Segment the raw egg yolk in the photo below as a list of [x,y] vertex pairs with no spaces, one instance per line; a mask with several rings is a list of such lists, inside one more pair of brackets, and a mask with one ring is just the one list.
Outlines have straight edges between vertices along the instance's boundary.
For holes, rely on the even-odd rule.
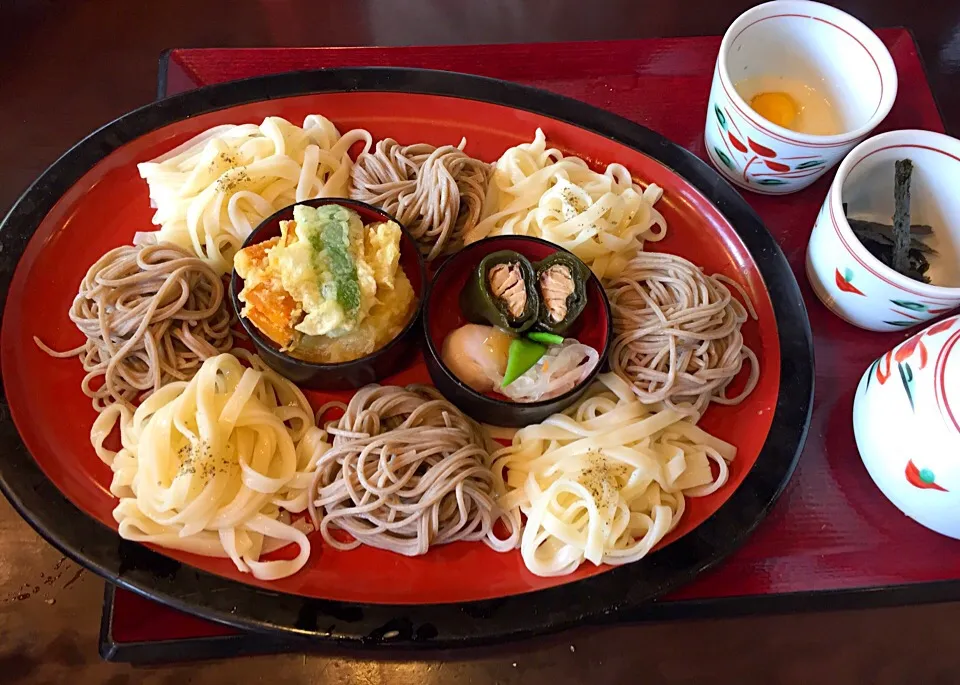
[[766,92],[755,95],[750,102],[751,108],[761,116],[773,123],[786,128],[790,128],[798,114],[798,108],[794,99],[788,94],[781,92]]

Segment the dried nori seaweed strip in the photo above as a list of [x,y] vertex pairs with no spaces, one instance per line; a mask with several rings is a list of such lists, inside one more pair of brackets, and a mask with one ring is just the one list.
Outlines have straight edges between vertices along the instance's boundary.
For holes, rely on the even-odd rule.
[[[929,263],[924,255],[919,250],[911,249],[909,253],[908,268],[904,275],[919,282],[929,283],[930,279],[925,274],[929,267]],[[892,255],[892,242],[885,243],[875,240],[872,236],[858,237],[864,247],[875,257],[885,265],[890,266]]]
[[[871,240],[886,245],[893,245],[892,226],[870,221],[848,218],[848,223],[856,236],[860,241]],[[918,251],[922,253],[934,255],[938,254],[936,250],[926,244],[923,240],[923,236],[929,234],[921,229],[931,228],[927,226],[917,226],[921,231],[914,231],[911,226],[911,236],[910,249]]]
[[895,182],[894,193],[895,207],[893,217],[893,246],[891,258],[891,265],[893,269],[905,276],[909,268],[910,234],[910,184],[913,167],[912,160],[906,159],[895,161]]
[[[863,219],[851,218],[847,218],[851,225],[857,225],[865,229],[878,232],[892,240],[893,230],[891,225]],[[932,226],[925,224],[912,224],[910,227],[910,232],[912,236],[920,238],[927,236],[932,235],[933,231]]]
[[[848,203],[842,203],[843,213],[856,237],[870,253],[885,265],[894,268],[893,264],[898,233],[893,226],[873,221],[848,217]],[[908,225],[907,236],[906,262],[897,272],[919,282],[930,283],[930,278],[925,275],[930,266],[926,255],[938,255],[937,251],[924,242],[924,238],[933,234],[933,227],[923,224]],[[912,172],[912,161],[908,159],[895,162],[895,220],[901,220],[903,225],[909,224],[910,206],[910,180]]]

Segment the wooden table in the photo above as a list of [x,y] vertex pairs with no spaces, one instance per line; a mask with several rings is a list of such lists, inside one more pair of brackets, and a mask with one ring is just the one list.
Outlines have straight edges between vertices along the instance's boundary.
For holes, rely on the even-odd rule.
[[[0,501],[0,682],[85,684],[267,682],[273,685],[355,683],[652,683],[954,683],[960,670],[960,653],[955,646],[960,604],[583,629],[525,643],[482,650],[420,654],[415,661],[368,662],[362,655],[331,652],[308,656],[254,657],[220,662],[147,669],[102,663],[96,652],[103,582],[59,555]],[[154,97],[158,54],[167,47],[481,43],[720,34],[737,15],[753,3],[740,0],[681,0],[659,3],[631,0],[586,3],[573,0],[382,0],[315,3],[274,0],[171,0],[135,3],[127,0],[7,0],[0,11],[0,208],[4,212],[35,176],[82,135]],[[874,26],[908,25],[916,35],[949,131],[960,135],[960,5],[899,0],[834,1]]]

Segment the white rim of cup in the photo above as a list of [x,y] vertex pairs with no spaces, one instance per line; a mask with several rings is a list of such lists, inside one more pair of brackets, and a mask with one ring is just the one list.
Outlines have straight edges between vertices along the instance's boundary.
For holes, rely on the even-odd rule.
[[843,245],[865,269],[886,283],[916,296],[933,299],[948,300],[944,304],[954,303],[960,295],[960,287],[939,286],[916,281],[901,274],[882,262],[866,249],[855,235],[844,215],[842,193],[844,183],[852,168],[869,154],[885,147],[901,145],[919,145],[948,153],[960,160],[960,141],[944,134],[924,130],[904,129],[878,134],[857,145],[842,161],[832,182],[828,196],[830,204],[828,208],[829,218],[833,226],[825,227],[838,229]]
[[[897,71],[890,53],[876,34],[867,26],[853,16],[834,7],[809,0],[775,0],[757,6],[745,12],[734,21],[723,36],[717,62],[717,68],[723,88],[739,113],[759,129],[793,144],[817,147],[840,147],[866,135],[885,119],[894,104],[898,89]],[[775,5],[786,14],[800,13],[805,17],[826,22],[845,32],[862,45],[877,65],[882,84],[891,84],[889,88],[884,87],[878,109],[865,124],[854,130],[828,136],[800,133],[780,126],[756,114],[734,87],[727,70],[725,58],[734,40],[743,30],[765,17]]]

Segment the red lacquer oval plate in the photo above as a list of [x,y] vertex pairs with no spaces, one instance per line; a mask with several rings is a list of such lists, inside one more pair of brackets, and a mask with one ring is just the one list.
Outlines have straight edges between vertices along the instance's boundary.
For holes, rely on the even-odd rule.
[[[104,575],[166,602],[220,620],[321,634],[322,620],[302,616],[304,606],[364,607],[356,621],[337,618],[332,635],[368,638],[378,615],[377,605],[407,605],[406,612],[434,607],[425,639],[454,642],[541,630],[652,597],[689,578],[735,547],[770,507],[789,475],[805,434],[812,383],[808,326],[797,286],[783,256],[743,200],[702,163],[650,131],[580,103],[519,86],[469,76],[412,70],[335,70],[330,72],[283,75],[217,86],[152,105],[103,129],[62,158],[37,184],[63,185],[59,193],[44,187],[30,189],[5,222],[3,234],[18,233],[23,245],[10,247],[21,255],[8,290],[0,346],[5,393],[20,439],[46,477],[67,501],[104,525],[99,529],[49,521],[52,510],[68,516],[66,501],[34,502],[9,463],[0,468],[4,489],[25,516],[51,540]],[[668,238],[649,247],[682,255],[712,273],[722,273],[742,283],[759,316],[743,326],[745,341],[760,358],[760,383],[747,400],[737,407],[712,406],[700,425],[739,448],[727,485],[711,497],[690,500],[682,521],[649,559],[621,569],[586,564],[569,577],[539,578],[526,571],[518,552],[499,554],[481,544],[457,542],[413,559],[366,547],[347,552],[326,549],[315,534],[310,563],[293,577],[267,583],[238,572],[230,562],[165,549],[145,559],[171,558],[187,566],[142,560],[113,534],[117,549],[109,550],[115,500],[109,493],[110,472],[90,447],[88,433],[96,414],[79,388],[83,372],[77,359],[53,360],[33,344],[34,335],[57,350],[76,347],[83,339],[67,318],[68,309],[88,265],[110,248],[131,242],[135,231],[151,230],[148,192],[135,166],[218,124],[257,122],[278,115],[299,124],[308,113],[324,114],[343,131],[357,127],[407,143],[455,144],[465,135],[468,154],[492,162],[508,147],[532,140],[536,127],[543,128],[550,145],[585,159],[599,170],[612,161],[625,165],[640,183],[657,183],[665,192],[658,206],[669,226]],[[481,616],[458,626],[447,602],[479,607],[500,603],[510,598],[513,618]],[[430,382],[421,357],[383,383]],[[226,602],[190,593],[193,587],[220,588],[244,608],[225,611]],[[315,406],[350,393],[307,393]],[[544,613],[534,617],[517,615],[536,606]],[[94,164],[97,144],[104,153]]]

